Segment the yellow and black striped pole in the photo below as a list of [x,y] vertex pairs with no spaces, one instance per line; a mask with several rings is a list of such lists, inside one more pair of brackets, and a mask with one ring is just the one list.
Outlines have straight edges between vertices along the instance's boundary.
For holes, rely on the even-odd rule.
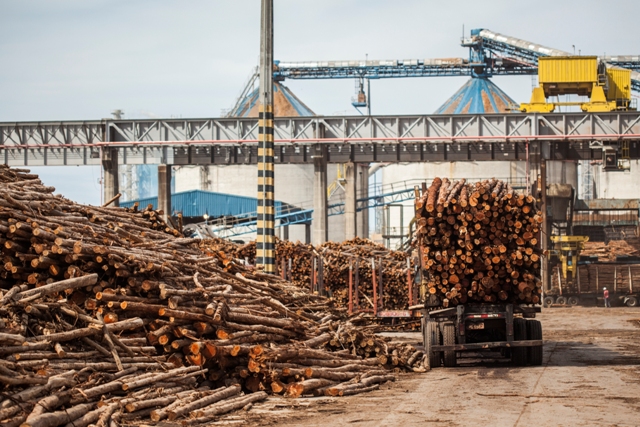
[[260,90],[258,152],[258,182],[256,264],[264,269],[268,273],[275,274],[275,246],[274,231],[275,219],[274,196],[274,145],[273,116],[273,0],[262,0],[261,7],[261,41],[260,64]]

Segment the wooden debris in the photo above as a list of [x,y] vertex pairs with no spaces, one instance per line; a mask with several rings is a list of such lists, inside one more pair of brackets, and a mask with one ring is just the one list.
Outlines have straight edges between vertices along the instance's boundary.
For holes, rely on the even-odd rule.
[[4,399],[0,404],[0,424],[8,426],[106,426],[116,423],[138,423],[169,418],[188,424],[207,422],[227,412],[250,407],[272,393],[285,393],[288,387],[300,389],[291,395],[303,395],[327,386],[352,385],[347,390],[367,390],[378,382],[366,378],[393,379],[389,372],[421,365],[412,346],[396,344],[348,321],[331,299],[315,295],[288,281],[246,267],[231,254],[211,250],[204,241],[180,237],[179,232],[162,221],[161,211],[83,206],[52,194],[54,190],[26,171],[0,166],[0,242],[3,259],[0,270],[0,381],[4,386]]

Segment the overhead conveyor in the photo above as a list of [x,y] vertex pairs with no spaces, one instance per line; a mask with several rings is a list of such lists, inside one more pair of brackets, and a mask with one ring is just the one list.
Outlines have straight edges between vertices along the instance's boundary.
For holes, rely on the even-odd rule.
[[[391,78],[466,76],[474,78],[488,78],[494,76],[517,75],[536,75],[538,71],[538,58],[550,56],[576,56],[569,52],[545,46],[525,40],[497,33],[487,29],[475,29],[470,31],[470,36],[461,39],[461,45],[469,49],[469,58],[459,58],[368,60],[316,61],[293,62],[287,61],[275,61],[274,78],[277,82],[287,79],[309,80],[314,79],[360,79],[359,92],[354,107],[364,106],[368,101],[364,93],[364,81]],[[608,68],[617,67],[631,70],[631,89],[640,93],[640,55],[618,55],[598,57]]]

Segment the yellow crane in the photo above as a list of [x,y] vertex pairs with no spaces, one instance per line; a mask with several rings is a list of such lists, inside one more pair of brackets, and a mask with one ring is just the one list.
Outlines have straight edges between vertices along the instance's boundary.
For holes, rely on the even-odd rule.
[[[552,56],[538,58],[538,76],[539,86],[534,88],[532,94],[530,102],[521,104],[520,111],[525,112],[553,112],[557,106],[579,106],[584,112],[605,112],[632,109],[631,100],[631,70],[613,67],[609,68],[595,56]],[[548,98],[561,95],[574,95],[590,97],[588,102],[547,102]]]
[[589,236],[571,236],[563,235],[561,236],[551,236],[551,240],[554,244],[554,246],[552,254],[560,259],[562,275],[568,285],[575,278],[578,267],[578,262],[581,252],[584,248],[584,244],[589,240]]

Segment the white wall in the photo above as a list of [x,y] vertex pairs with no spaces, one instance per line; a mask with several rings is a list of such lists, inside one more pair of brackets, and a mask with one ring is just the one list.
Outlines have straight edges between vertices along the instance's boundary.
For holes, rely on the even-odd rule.
[[181,192],[198,189],[202,189],[200,184],[201,168],[197,166],[177,166],[173,168],[173,173],[175,177],[175,192]]
[[594,173],[595,189],[596,197],[606,199],[640,199],[640,161],[636,160],[630,160],[630,169],[626,171],[606,171],[599,165],[593,169]]

